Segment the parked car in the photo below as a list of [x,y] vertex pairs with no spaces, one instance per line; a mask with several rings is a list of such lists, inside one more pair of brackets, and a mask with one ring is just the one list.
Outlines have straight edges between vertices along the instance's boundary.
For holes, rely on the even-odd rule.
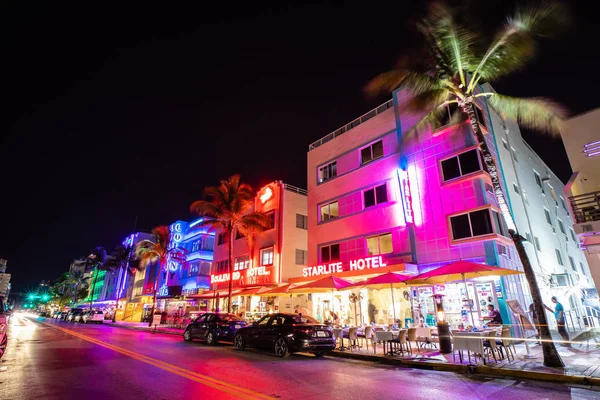
[[183,336],[185,341],[191,341],[196,338],[206,341],[208,345],[215,345],[221,340],[232,342],[237,331],[248,324],[236,315],[225,313],[207,313],[200,316],[188,325],[185,330]]
[[77,308],[70,310],[67,316],[66,320],[70,322],[78,322],[80,321],[83,314],[83,310],[78,308]]
[[6,350],[8,341],[7,336],[7,328],[8,330],[7,321],[7,315],[4,304],[4,297],[0,295],[0,357],[1,359]]
[[104,320],[104,314],[102,311],[95,310],[91,311],[88,311],[82,314],[81,321],[84,323],[98,323],[102,324]]
[[266,316],[253,324],[238,330],[234,339],[234,346],[236,350],[243,350],[247,347],[266,349],[273,351],[278,357],[286,357],[295,352],[310,352],[319,357],[333,350],[336,344],[331,328],[323,324],[311,317],[288,313],[279,313]]

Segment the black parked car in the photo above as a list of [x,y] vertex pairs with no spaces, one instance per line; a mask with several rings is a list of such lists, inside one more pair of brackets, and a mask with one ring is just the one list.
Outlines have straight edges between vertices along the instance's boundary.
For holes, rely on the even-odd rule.
[[233,314],[221,313],[207,313],[200,316],[187,326],[183,336],[185,341],[191,341],[196,338],[204,340],[210,345],[215,345],[221,340],[232,342],[237,330],[247,325],[241,318]]
[[336,345],[331,328],[310,317],[297,314],[280,313],[266,316],[257,322],[238,331],[234,339],[234,346],[236,350],[243,350],[247,347],[270,349],[279,357],[287,357],[290,353],[299,352],[310,352],[319,357],[333,350]]

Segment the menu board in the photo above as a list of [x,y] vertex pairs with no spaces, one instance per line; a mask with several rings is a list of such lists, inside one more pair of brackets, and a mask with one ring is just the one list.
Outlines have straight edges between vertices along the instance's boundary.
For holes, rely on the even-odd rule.
[[535,331],[536,329],[531,323],[528,315],[522,308],[518,300],[507,300],[506,302],[509,307],[513,313],[521,317],[522,326],[525,331]]

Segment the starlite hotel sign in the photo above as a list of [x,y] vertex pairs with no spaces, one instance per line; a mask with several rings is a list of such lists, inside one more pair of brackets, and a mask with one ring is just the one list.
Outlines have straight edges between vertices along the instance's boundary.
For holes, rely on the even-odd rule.
[[351,260],[347,263],[338,262],[303,268],[303,277],[308,277],[333,274],[348,271],[361,271],[367,269],[375,269],[388,266],[383,261],[382,256],[373,256],[371,257],[360,258],[353,260]]

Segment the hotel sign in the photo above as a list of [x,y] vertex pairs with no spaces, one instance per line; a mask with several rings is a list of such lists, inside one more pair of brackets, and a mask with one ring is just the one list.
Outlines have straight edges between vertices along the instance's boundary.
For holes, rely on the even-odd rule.
[[414,223],[412,204],[412,199],[410,187],[410,183],[407,170],[397,169],[398,175],[400,188],[404,209],[405,219],[407,223]]
[[371,257],[361,258],[349,261],[345,266],[342,262],[332,263],[303,268],[303,277],[308,277],[333,274],[348,271],[361,271],[367,269],[374,269],[387,266],[388,265],[382,261],[382,256],[375,256]]

